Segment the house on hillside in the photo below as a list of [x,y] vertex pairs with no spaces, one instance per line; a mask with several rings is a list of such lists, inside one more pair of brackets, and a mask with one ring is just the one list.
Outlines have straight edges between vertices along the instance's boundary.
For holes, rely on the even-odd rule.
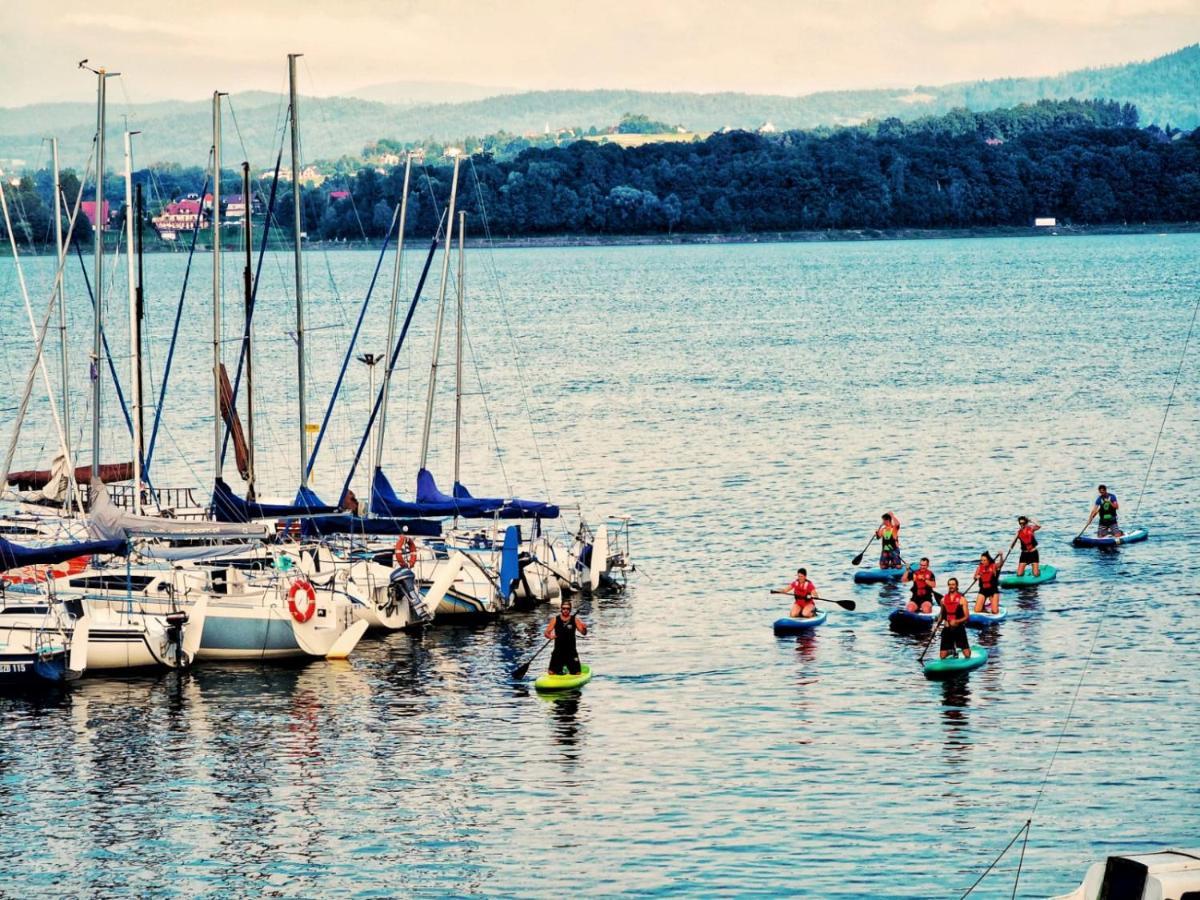
[[[89,223],[94,230],[97,228],[96,203],[93,199],[93,201],[82,201],[81,206],[83,212]],[[103,201],[103,212],[101,230],[108,230],[112,222],[113,211],[109,200]]]
[[204,202],[194,194],[179,200],[168,203],[157,216],[152,218],[152,225],[163,240],[175,240],[180,232],[189,233],[198,227],[202,230],[209,226],[208,212],[211,208],[211,195],[206,195],[209,210],[204,209]]
[[330,202],[335,202],[339,200],[350,198],[351,194],[348,190],[338,190],[336,191],[330,191],[329,198]]

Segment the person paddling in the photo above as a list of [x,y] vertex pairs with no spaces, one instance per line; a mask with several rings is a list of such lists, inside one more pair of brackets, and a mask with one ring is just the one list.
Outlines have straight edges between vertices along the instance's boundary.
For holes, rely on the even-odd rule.
[[881,542],[881,552],[879,562],[879,569],[900,569],[902,565],[899,540],[900,522],[897,516],[890,511],[881,515],[882,523],[875,533]]
[[932,613],[933,598],[933,590],[936,585],[936,577],[930,566],[930,560],[926,557],[921,557],[918,569],[906,571],[901,580],[905,582],[912,582],[912,598],[907,606],[908,612]]
[[1098,495],[1083,530],[1085,531],[1094,519],[1099,515],[1097,537],[1119,537],[1123,535],[1118,523],[1118,513],[1119,505],[1116,494],[1108,491],[1106,485],[1102,484],[1098,486]]
[[1038,544],[1035,534],[1041,528],[1040,524],[1023,515],[1018,517],[1019,530],[1017,535],[1021,548],[1016,575],[1019,577],[1023,576],[1027,565],[1031,565],[1034,578],[1040,577],[1040,557],[1038,549]]
[[995,559],[986,551],[981,554],[980,563],[975,572],[974,576],[979,585],[979,592],[974,607],[976,613],[987,611],[995,615],[999,614],[1000,599],[999,572],[1004,557],[999,553]]
[[805,568],[798,568],[796,578],[780,593],[791,593],[795,599],[790,612],[790,618],[810,618],[816,615],[815,599],[819,599],[815,584],[807,578],[807,572]]
[[580,674],[581,664],[576,645],[576,633],[587,636],[587,625],[577,615],[573,614],[570,600],[563,600],[560,607],[560,614],[551,619],[544,633],[545,638],[554,640],[554,645],[548,669],[549,674],[563,674],[564,667],[570,674]]
[[950,577],[947,582],[947,591],[942,599],[938,619],[944,624],[941,636],[940,651],[940,658],[944,659],[951,654],[961,650],[966,658],[970,658],[971,652],[966,632],[966,623],[969,617],[964,597],[959,590],[958,580]]

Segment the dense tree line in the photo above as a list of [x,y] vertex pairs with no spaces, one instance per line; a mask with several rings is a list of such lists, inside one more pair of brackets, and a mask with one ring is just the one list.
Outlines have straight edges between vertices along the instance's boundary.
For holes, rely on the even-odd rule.
[[[1200,221],[1200,130],[1189,135],[1137,128],[1137,110],[1114,102],[1048,102],[985,113],[958,112],[908,123],[890,119],[858,128],[763,135],[744,132],[717,134],[702,142],[649,144],[632,148],[583,142],[552,149],[532,149],[507,162],[481,154],[464,166],[459,201],[479,229],[483,211],[497,236],[573,234],[650,234],[682,231],[734,233],[863,228],[931,228],[1029,225],[1035,216],[1051,216],[1077,224]],[[351,196],[314,210],[309,229],[329,240],[382,236],[399,195],[399,172],[384,177],[366,170],[348,184]],[[423,172],[410,197],[409,223],[415,233],[431,233],[449,192],[450,167],[437,165]]]
[[[1190,134],[1137,127],[1137,113],[1131,106],[1101,101],[1045,102],[980,114],[964,110],[907,123],[892,118],[854,128],[763,135],[745,132],[719,133],[702,142],[649,144],[628,148],[582,141],[552,149],[530,149],[505,162],[483,153],[462,164],[459,202],[478,236],[485,216],[495,236],[578,234],[744,233],[833,229],[944,228],[1029,225],[1036,215],[1078,224],[1200,221],[1200,129]],[[402,166],[381,174],[371,167],[302,192],[303,225],[310,239],[343,240],[379,239],[386,233],[403,186]],[[408,221],[412,234],[432,234],[449,194],[450,165],[431,165],[418,168],[411,187]],[[35,241],[52,239],[50,215],[36,210],[44,195],[41,176],[22,182],[20,207],[27,214],[20,237]],[[205,178],[200,169],[138,174],[181,193],[200,190]],[[291,226],[290,185],[282,185],[274,210],[280,237],[288,236]],[[222,178],[226,191],[238,190],[236,178]]]

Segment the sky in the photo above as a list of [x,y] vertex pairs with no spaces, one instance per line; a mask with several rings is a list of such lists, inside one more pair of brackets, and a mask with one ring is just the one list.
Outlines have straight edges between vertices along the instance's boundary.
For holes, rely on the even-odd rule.
[[287,52],[304,52],[300,81],[305,94],[332,95],[387,81],[445,81],[529,89],[633,88],[650,90],[739,91],[798,95],[820,90],[911,86],[1007,76],[1054,74],[1071,69],[1150,58],[1200,40],[1200,0],[726,0],[465,0],[452,4],[392,0],[204,0],[53,0],[0,1],[0,107],[92,98],[95,79],[76,68],[81,58],[123,73],[121,87],[131,102],[208,97],[213,90],[284,89]]

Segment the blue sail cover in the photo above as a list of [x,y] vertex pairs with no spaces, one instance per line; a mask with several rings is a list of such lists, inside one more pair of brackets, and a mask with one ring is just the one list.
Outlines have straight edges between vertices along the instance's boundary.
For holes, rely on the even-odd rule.
[[503,519],[526,518],[557,518],[560,509],[552,504],[529,501],[509,501],[499,498],[454,497],[440,492],[432,475],[427,469],[420,469],[417,476],[416,502],[401,501],[382,471],[377,469],[372,484],[371,510],[374,514],[399,517],[416,516],[479,518],[491,518],[496,515]]
[[456,515],[457,509],[453,501],[446,503],[427,503],[402,501],[396,494],[388,479],[380,469],[376,469],[372,482],[370,510],[373,514],[391,517],[428,516],[439,517],[447,517]]
[[223,479],[216,479],[213,490],[212,503],[213,516],[217,521],[245,523],[257,519],[275,519],[336,513],[338,508],[323,504],[311,489],[301,488],[298,492],[294,504],[261,503],[247,500],[237,496]]
[[54,565],[80,556],[105,554],[125,556],[128,554],[128,542],[124,540],[107,540],[78,542],[34,548],[20,546],[0,537],[0,571],[29,566]]
[[441,522],[407,518],[368,518],[346,514],[313,516],[299,520],[301,535],[305,537],[317,537],[329,535],[411,535],[417,537],[437,537],[441,535]]
[[[453,490],[455,498],[461,500],[472,500],[479,503],[492,504],[502,507],[501,518],[536,517],[551,519],[557,518],[561,512],[557,506],[548,502],[525,500],[517,498],[474,498],[465,486],[456,481]],[[521,516],[507,514],[517,511],[521,512]]]
[[421,469],[417,476],[417,502],[448,503],[455,507],[459,516],[468,518],[477,517],[490,518],[498,514],[501,519],[530,518],[556,518],[559,514],[558,507],[548,503],[502,498],[475,498],[460,484],[456,483],[454,496],[447,496],[439,490],[433,477],[426,469]]

